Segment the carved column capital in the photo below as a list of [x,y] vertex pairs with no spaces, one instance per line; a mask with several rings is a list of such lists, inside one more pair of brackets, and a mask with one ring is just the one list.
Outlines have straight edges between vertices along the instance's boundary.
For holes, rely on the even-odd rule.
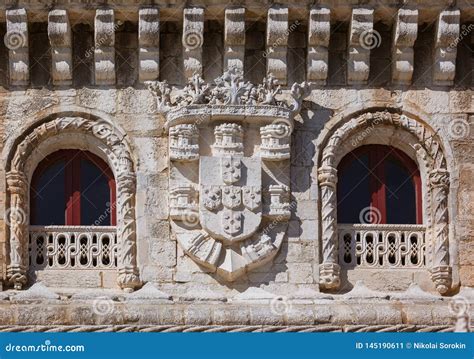
[[25,195],[27,190],[28,185],[28,181],[24,173],[22,173],[15,171],[11,171],[6,174],[7,186],[8,192],[11,194]]
[[321,288],[328,290],[337,289],[340,285],[340,266],[336,263],[324,263],[319,266],[320,273],[319,284]]
[[337,171],[338,170],[333,167],[327,166],[323,166],[318,169],[318,180],[320,184],[320,186],[329,186],[335,188],[337,183]]
[[448,292],[451,287],[452,279],[451,275],[452,271],[451,267],[447,265],[442,266],[438,266],[431,269],[431,277],[439,293],[444,295]]
[[449,186],[450,181],[449,177],[449,173],[447,170],[438,168],[439,169],[432,170],[429,174],[429,180],[431,185],[436,188],[437,187],[448,188]]

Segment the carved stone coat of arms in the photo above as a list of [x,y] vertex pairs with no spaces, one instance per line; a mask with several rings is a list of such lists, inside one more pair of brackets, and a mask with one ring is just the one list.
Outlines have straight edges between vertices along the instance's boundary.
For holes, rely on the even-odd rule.
[[271,260],[278,252],[286,232],[291,210],[290,200],[290,140],[294,117],[307,90],[306,84],[294,85],[291,92],[295,101],[292,106],[286,106],[274,97],[281,91],[272,77],[265,79],[264,84],[256,87],[242,80],[240,75],[230,71],[214,82],[218,84],[213,88],[197,76],[193,77],[187,87],[172,101],[166,83],[154,83],[149,86],[157,96],[159,105],[165,114],[169,136],[170,176],[170,215],[173,231],[183,251],[199,264],[227,280],[232,281],[246,272]]

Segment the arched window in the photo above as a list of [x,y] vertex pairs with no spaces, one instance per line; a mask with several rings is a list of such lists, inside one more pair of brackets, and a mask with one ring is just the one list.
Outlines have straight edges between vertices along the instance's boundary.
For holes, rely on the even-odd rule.
[[35,225],[61,225],[116,226],[116,218],[115,193],[116,189],[115,182],[112,172],[105,162],[96,156],[89,152],[77,150],[61,150],[46,157],[38,166],[33,175],[30,194],[31,211],[30,224]]
[[346,155],[341,161],[338,167],[337,206],[338,222],[350,224],[362,223],[381,224],[422,224],[421,187],[420,175],[417,165],[405,154],[399,150],[389,146],[381,145],[367,145],[360,147]]

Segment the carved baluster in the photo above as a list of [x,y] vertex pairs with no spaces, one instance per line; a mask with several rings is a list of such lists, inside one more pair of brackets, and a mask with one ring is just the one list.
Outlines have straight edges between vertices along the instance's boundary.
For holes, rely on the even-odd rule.
[[433,207],[434,231],[434,245],[433,256],[432,279],[435,284],[437,289],[441,294],[445,294],[450,289],[451,283],[451,268],[449,265],[449,227],[448,204],[449,178],[449,173],[444,169],[434,169],[429,175],[430,184],[432,188]]
[[159,47],[160,33],[159,12],[159,8],[145,8],[139,10],[139,81],[142,82],[159,79]]
[[418,23],[418,10],[404,9],[399,9],[398,11],[394,28],[394,39],[392,45],[392,81],[399,84],[410,84],[412,80],[412,76],[414,67],[414,54],[413,47],[417,37]]
[[66,10],[61,10],[57,9],[49,12],[48,19],[48,34],[51,47],[52,59],[52,79],[54,85],[70,85],[72,82],[72,58],[71,35],[71,30],[68,15]]
[[95,49],[94,53],[95,73],[95,81],[96,85],[111,85],[115,84],[116,77],[115,72],[115,35],[114,10],[110,9],[96,9],[95,24]]
[[7,270],[7,276],[9,283],[13,285],[15,289],[21,289],[27,283],[26,272],[26,247],[28,240],[28,227],[27,229],[28,219],[27,211],[28,183],[27,178],[21,173],[15,171],[11,171],[6,175],[8,190],[10,197],[10,207],[7,211],[5,220],[10,229],[10,261]]
[[10,84],[14,86],[21,86],[28,85],[29,81],[29,53],[28,30],[28,23],[26,9],[14,9],[6,11],[6,18],[7,32],[4,41],[6,46],[9,50],[9,70]]
[[330,35],[330,9],[326,8],[311,8],[309,19],[308,44],[307,67],[307,79],[319,85],[325,85],[328,73],[328,50]]
[[273,74],[278,81],[279,84],[286,85],[287,81],[287,58],[288,36],[289,35],[288,28],[288,7],[273,7],[268,10],[266,45],[267,69],[267,75]]
[[184,72],[186,78],[190,78],[196,74],[200,76],[202,75],[202,70],[203,66],[202,61],[202,48],[204,40],[204,9],[200,8],[189,8],[184,9],[183,24],[183,36],[182,40],[184,48],[184,52],[183,56],[184,62]]
[[225,10],[225,36],[224,71],[234,68],[235,69],[243,72],[244,68],[245,42],[245,8],[238,7],[240,8],[229,8]]
[[321,189],[322,207],[322,263],[320,266],[320,287],[326,289],[337,289],[340,284],[340,267],[338,263],[338,249],[337,226],[337,210],[336,193],[337,171],[334,167],[324,166],[318,169],[318,176],[319,184]]
[[433,82],[438,85],[452,85],[454,80],[456,67],[457,45],[459,41],[460,25],[460,10],[445,10],[440,13],[438,19],[436,27],[433,74]]
[[374,47],[374,41],[378,41],[373,30],[373,15],[374,11],[372,9],[354,8],[352,12],[350,27],[348,58],[348,84],[365,84],[369,78],[370,64],[370,50]]

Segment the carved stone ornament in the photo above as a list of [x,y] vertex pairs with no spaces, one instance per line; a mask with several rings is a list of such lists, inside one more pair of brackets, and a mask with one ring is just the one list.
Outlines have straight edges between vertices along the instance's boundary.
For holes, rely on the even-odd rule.
[[[449,175],[443,150],[434,132],[423,124],[404,115],[386,112],[366,113],[351,119],[335,130],[327,141],[323,151],[321,163],[318,172],[318,179],[321,192],[322,259],[320,267],[320,287],[327,290],[336,289],[340,284],[340,275],[339,252],[352,253],[349,248],[339,248],[338,233],[340,229],[344,232],[344,228],[338,228],[337,219],[337,168],[338,160],[345,154],[340,151],[345,141],[349,141],[351,136],[374,126],[385,126],[410,134],[414,142],[412,146],[423,153],[420,160],[428,171],[428,196],[423,211],[428,214],[426,235],[430,234],[433,238],[425,240],[432,245],[432,257],[426,261],[431,264],[430,270],[433,283],[441,294],[447,293],[451,286],[451,278],[452,272],[449,260],[449,222],[448,205]],[[417,254],[419,250],[412,245],[411,255],[412,260]],[[422,238],[425,229],[417,228],[420,232],[417,237]],[[383,228],[379,228],[380,238],[384,237]],[[403,228],[397,225],[393,230],[400,232]],[[346,243],[342,237],[341,244],[346,247]],[[371,228],[372,234],[377,229]],[[358,232],[363,233],[364,227]]]
[[27,282],[28,250],[28,187],[27,163],[29,158],[42,143],[60,134],[69,134],[73,136],[88,136],[95,141],[100,141],[103,154],[114,173],[117,187],[117,224],[116,235],[119,248],[118,273],[117,280],[120,287],[129,292],[141,285],[138,273],[136,258],[135,186],[135,174],[130,150],[122,134],[108,122],[95,120],[76,116],[77,117],[59,117],[38,126],[25,136],[22,141],[13,150],[12,156],[7,165],[7,191],[10,197],[9,207],[6,214],[9,219],[9,260],[7,266],[7,276],[9,283],[17,289],[21,289]]
[[290,215],[290,205],[289,201],[290,139],[293,128],[293,119],[301,107],[303,98],[309,94],[309,85],[305,83],[292,85],[290,93],[294,102],[288,105],[278,97],[282,92],[275,78],[269,75],[258,87],[244,81],[240,72],[233,67],[210,85],[197,75],[191,78],[188,85],[171,98],[169,86],[163,83],[148,83],[150,89],[157,97],[161,115],[165,117],[170,139],[170,215],[173,230],[180,245],[186,254],[206,269],[230,281],[271,260],[278,252],[286,232]]

